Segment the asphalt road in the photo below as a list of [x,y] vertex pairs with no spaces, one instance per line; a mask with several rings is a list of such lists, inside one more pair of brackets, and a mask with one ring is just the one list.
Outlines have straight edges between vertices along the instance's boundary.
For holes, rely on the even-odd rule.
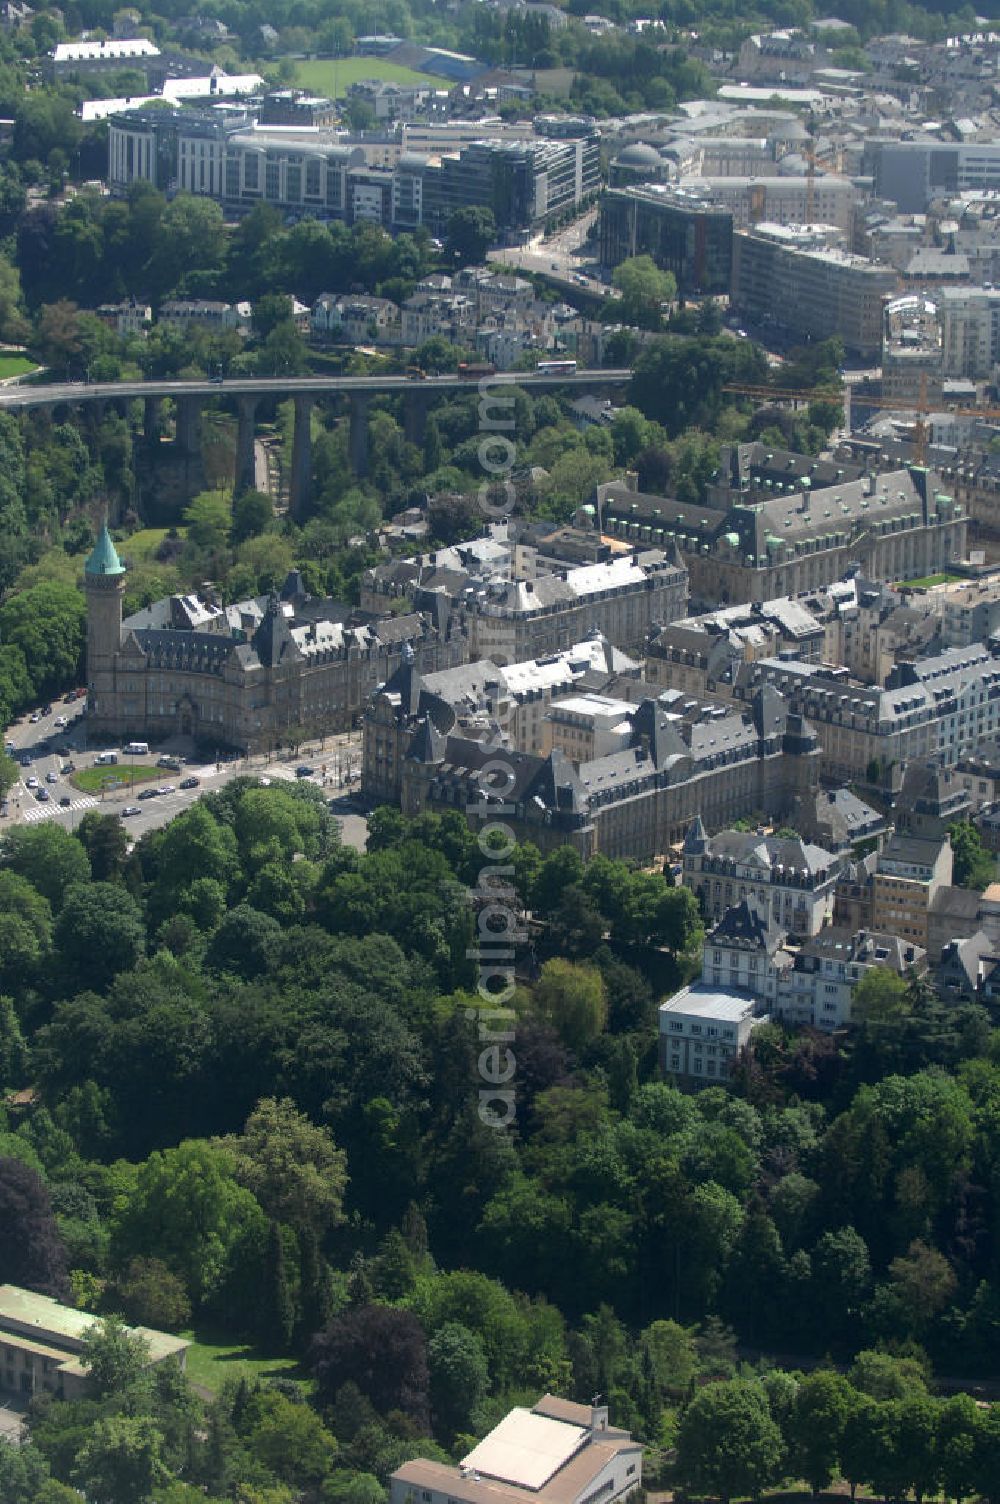
[[[357,779],[347,780],[348,764],[356,772],[360,765],[360,738],[337,737],[324,747],[301,748],[293,755],[206,764],[186,747],[189,758],[180,772],[162,769],[157,780],[128,786],[131,767],[155,767],[158,755],[175,747],[154,747],[148,756],[131,758],[110,744],[88,748],[82,699],[71,704],[53,702],[50,714],[34,721],[27,715],[9,727],[5,738],[16,761],[28,755],[30,766],[19,766],[20,779],[8,795],[4,813],[0,813],[0,835],[12,826],[54,821],[72,830],[87,809],[122,817],[133,842],[146,831],[162,827],[204,794],[220,788],[233,778],[249,774],[271,781],[296,781],[296,766],[312,765],[317,770],[310,780],[337,802],[333,807],[345,843],[364,850],[368,823],[351,790],[357,790]],[[123,787],[94,795],[81,792],[59,771],[69,760],[78,770],[93,766],[98,752],[117,749],[120,763],[108,770],[122,778]],[[173,792],[141,801],[137,795],[147,787],[172,787]],[[192,775],[200,780],[196,789],[180,790],[180,781]],[[50,796],[43,802],[36,798],[37,790],[26,786],[30,777]],[[69,722],[64,728],[55,724],[61,716]],[[344,780],[344,790],[337,789],[338,776]],[[70,800],[68,808],[59,805],[62,798]],[[138,812],[124,816],[126,807]],[[67,756],[53,749],[67,748]]]
[[[27,384],[0,387],[0,408],[23,409],[71,404],[152,398],[270,396],[343,394],[399,394],[413,391],[415,382],[404,374],[373,376],[227,377],[224,382],[205,380],[170,380],[87,383],[75,382],[32,386]],[[594,369],[565,373],[511,372],[499,374],[497,381],[548,390],[562,387],[629,384],[633,373],[627,369]],[[427,377],[422,386],[425,391],[440,390],[450,392],[468,390],[474,383],[468,378],[452,373]]]

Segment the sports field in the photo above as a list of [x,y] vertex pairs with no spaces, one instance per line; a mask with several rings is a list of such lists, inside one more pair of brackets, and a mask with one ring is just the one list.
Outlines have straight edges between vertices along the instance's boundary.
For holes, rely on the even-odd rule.
[[326,98],[343,97],[351,84],[366,79],[375,79],[402,84],[425,85],[441,88],[450,87],[447,81],[371,55],[337,59],[309,59],[296,64],[296,83]]

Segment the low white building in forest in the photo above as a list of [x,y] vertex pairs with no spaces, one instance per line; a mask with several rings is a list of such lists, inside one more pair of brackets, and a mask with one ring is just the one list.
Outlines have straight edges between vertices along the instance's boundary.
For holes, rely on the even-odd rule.
[[614,1504],[642,1486],[642,1446],[628,1432],[610,1427],[607,1406],[578,1404],[546,1394],[531,1410],[517,1406],[456,1466],[419,1458],[403,1464],[390,1478],[390,1504],[540,1504]]

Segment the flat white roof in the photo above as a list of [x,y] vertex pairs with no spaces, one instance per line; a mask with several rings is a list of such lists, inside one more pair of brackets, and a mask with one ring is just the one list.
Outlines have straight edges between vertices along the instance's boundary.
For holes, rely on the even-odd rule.
[[586,693],[558,698],[553,704],[552,709],[585,716],[609,718],[616,716],[628,717],[636,708],[629,702],[595,693]]
[[460,1462],[463,1469],[532,1490],[541,1489],[549,1480],[587,1440],[589,1433],[586,1428],[537,1414],[517,1406]]
[[673,1013],[737,1023],[752,1015],[759,1000],[746,993],[732,991],[696,983],[682,990],[660,1005],[659,1014]]
[[142,57],[156,57],[160,55],[159,49],[147,38],[141,37],[130,39],[115,39],[56,44],[52,56],[55,62],[65,62]]

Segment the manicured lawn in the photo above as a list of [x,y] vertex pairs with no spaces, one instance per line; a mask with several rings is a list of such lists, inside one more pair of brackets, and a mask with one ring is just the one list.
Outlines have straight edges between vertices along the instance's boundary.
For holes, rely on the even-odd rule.
[[136,763],[134,770],[127,758],[114,765],[85,768],[70,776],[70,782],[85,793],[98,793],[104,788],[126,789],[130,787],[134,778],[136,784],[154,782],[168,782],[173,776],[169,770]]
[[377,57],[361,56],[339,59],[311,59],[296,64],[296,83],[328,98],[343,98],[351,84],[366,79],[375,79],[407,85],[425,85],[441,88],[449,88],[448,80],[431,76]]
[[148,562],[154,560],[156,552],[167,535],[168,528],[146,528],[138,531],[124,539],[119,546],[119,552],[125,555],[130,563]]
[[894,588],[900,589],[905,588],[928,588],[960,580],[963,577],[950,573],[940,573],[931,576],[904,581]]
[[202,1330],[197,1336],[193,1330],[181,1332],[182,1337],[191,1341],[186,1360],[186,1374],[192,1382],[214,1392],[218,1391],[227,1379],[280,1377],[305,1380],[296,1358],[267,1356],[254,1346],[221,1338],[216,1339],[210,1332]]
[[26,374],[37,369],[36,363],[24,355],[0,353],[0,380]]

